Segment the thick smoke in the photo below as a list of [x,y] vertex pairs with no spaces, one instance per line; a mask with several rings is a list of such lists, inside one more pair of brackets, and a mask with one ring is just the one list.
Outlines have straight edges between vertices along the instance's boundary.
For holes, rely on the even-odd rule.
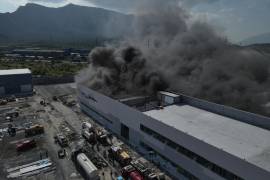
[[81,72],[77,79],[80,83],[84,83],[93,88],[109,95],[140,94],[150,94],[154,93],[158,90],[170,90],[202,98],[219,103],[258,113],[266,114],[262,106],[270,100],[268,93],[270,86],[270,61],[268,57],[252,49],[236,46],[229,43],[226,38],[220,35],[210,26],[206,23],[202,22],[194,22],[188,13],[180,6],[178,1],[168,1],[158,0],[153,4],[145,5],[139,9],[134,22],[132,35],[117,45],[98,48],[94,49],[90,55],[90,63],[89,68]]
[[150,94],[158,90],[167,88],[166,81],[163,79],[161,74],[153,70],[149,64],[147,64],[146,60],[138,49],[130,46],[123,46],[122,48],[118,49],[111,47],[97,48],[91,52],[90,56],[91,64],[86,71],[82,71],[80,75],[80,79],[83,83],[87,83],[91,88],[98,90],[108,95],[113,96],[137,95],[146,94]]

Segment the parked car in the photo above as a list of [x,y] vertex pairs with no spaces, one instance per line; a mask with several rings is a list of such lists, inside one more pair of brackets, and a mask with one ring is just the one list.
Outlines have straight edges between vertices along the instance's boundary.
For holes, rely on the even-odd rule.
[[7,117],[6,115],[5,120],[11,122],[13,121],[12,117],[8,116]]
[[6,117],[10,116],[8,117],[15,118],[19,116],[19,112],[15,111],[9,111],[11,112],[7,112],[5,115]]
[[16,101],[16,97],[13,95],[11,96],[6,98],[7,102],[15,102]]
[[57,96],[53,96],[52,98],[54,101],[58,101],[58,100]]
[[66,156],[66,152],[65,149],[61,149],[59,150],[58,151],[58,158],[62,159]]
[[0,105],[6,105],[8,103],[7,100],[1,99],[0,100]]

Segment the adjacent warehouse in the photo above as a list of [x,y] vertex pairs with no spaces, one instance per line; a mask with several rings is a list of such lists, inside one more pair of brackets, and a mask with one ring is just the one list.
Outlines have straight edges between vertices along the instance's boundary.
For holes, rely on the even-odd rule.
[[14,54],[22,56],[32,56],[36,57],[40,56],[48,58],[49,57],[57,58],[61,58],[65,57],[66,53],[65,51],[61,50],[55,50],[39,49],[16,49],[12,51],[12,54]]
[[31,71],[28,69],[13,69],[9,70],[0,70],[0,97],[4,97],[13,95],[18,96],[26,96],[31,95],[33,94],[32,75]]
[[84,86],[78,84],[80,106],[83,111],[108,129],[112,131],[147,157],[157,163],[162,168],[178,179],[229,180],[252,180],[256,179],[265,180],[269,180],[270,174],[270,118],[237,110],[232,108],[208,102],[199,99],[167,92],[160,92],[152,97],[142,96],[119,99],[115,97],[109,97]]

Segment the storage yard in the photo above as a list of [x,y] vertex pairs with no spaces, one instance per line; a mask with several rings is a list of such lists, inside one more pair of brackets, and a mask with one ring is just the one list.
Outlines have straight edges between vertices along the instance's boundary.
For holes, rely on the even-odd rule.
[[0,179],[29,179],[54,180],[52,179],[64,180],[97,179],[108,180],[120,178],[137,180],[144,179],[171,179],[143,157],[131,149],[129,145],[124,143],[113,134],[112,134],[81,112],[77,102],[76,89],[75,84],[60,84],[62,85],[39,86],[34,87],[36,94],[30,97],[24,98],[15,98],[6,100],[2,99],[3,103],[0,107]]

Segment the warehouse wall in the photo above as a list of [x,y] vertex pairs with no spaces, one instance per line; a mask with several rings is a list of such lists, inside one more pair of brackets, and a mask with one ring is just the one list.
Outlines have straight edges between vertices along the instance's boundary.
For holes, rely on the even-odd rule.
[[32,75],[30,74],[18,74],[14,75],[4,75],[0,76],[0,97],[3,97],[11,95],[22,96],[32,95],[33,91],[32,79]]
[[51,76],[34,76],[33,79],[33,84],[36,85],[43,85],[60,84],[69,83],[73,83],[75,80],[73,75],[68,75],[66,76],[57,77]]

